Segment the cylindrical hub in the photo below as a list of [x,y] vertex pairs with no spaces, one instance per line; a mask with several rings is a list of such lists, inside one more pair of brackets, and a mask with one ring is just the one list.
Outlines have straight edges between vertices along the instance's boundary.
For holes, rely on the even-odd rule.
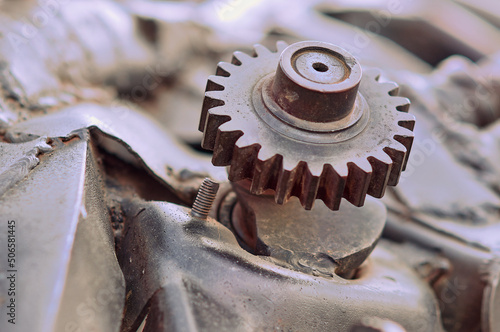
[[297,118],[308,121],[323,123],[338,121],[346,117],[353,112],[356,100],[358,89],[362,74],[361,68],[355,58],[346,51],[334,45],[322,42],[308,41],[293,44],[284,50],[281,56],[272,87],[272,96],[276,103],[287,113]]

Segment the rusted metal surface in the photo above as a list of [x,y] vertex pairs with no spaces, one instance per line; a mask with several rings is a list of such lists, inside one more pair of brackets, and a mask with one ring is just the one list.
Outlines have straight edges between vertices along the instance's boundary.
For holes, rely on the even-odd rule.
[[[238,195],[238,202],[233,208],[233,214],[220,222],[228,222],[236,234],[249,248],[251,252],[257,253],[275,259],[277,264],[309,274],[330,277],[336,274],[345,277],[352,277],[356,270],[370,254],[379,240],[386,221],[386,213],[384,205],[369,197],[364,207],[358,208],[351,205],[342,206],[338,211],[332,211],[323,205],[317,205],[310,211],[305,211],[297,200],[293,200],[284,206],[275,204],[271,196],[258,197],[251,194],[246,190],[236,185],[235,190]],[[301,229],[300,236],[297,236],[297,229]]]
[[[235,52],[232,63],[219,63],[216,76],[209,77],[199,128],[204,132],[202,146],[214,152],[213,165],[224,166],[229,165],[229,179],[234,182],[251,178],[251,192],[258,195],[269,189],[275,190],[276,203],[284,204],[293,196],[298,197],[305,209],[311,209],[316,199],[321,199],[332,210],[338,210],[342,197],[358,207],[363,205],[366,194],[382,198],[387,185],[396,185],[412,145],[414,120],[413,115],[407,114],[409,103],[406,98],[396,97],[397,87],[394,83],[377,83],[379,75],[375,70],[366,71],[358,92],[356,88],[361,78],[361,69],[354,58],[348,57],[348,53],[332,45],[315,42],[293,44],[286,49],[283,43],[277,43],[277,52],[272,52],[262,46],[256,46],[254,58],[242,52]],[[325,65],[324,52],[332,52],[336,49],[348,64],[349,77],[341,80],[329,80],[323,83],[317,82],[318,78],[304,77],[295,65],[288,63],[296,60],[297,53],[308,51],[314,58],[307,69],[315,72],[314,63]],[[303,116],[297,117],[295,112],[302,112]],[[271,85],[268,93],[266,82]],[[333,110],[339,114],[331,116]]]
[[[362,75],[361,66],[355,58],[342,48],[327,43],[315,42],[300,42],[292,45],[284,50],[280,55],[280,59],[275,74],[271,79],[270,96],[284,112],[298,119],[316,123],[335,123],[347,117],[353,113],[358,95],[358,90]],[[301,122],[295,120],[292,125],[300,127]]]
[[[189,209],[166,203],[132,201],[124,204],[127,215],[131,222],[118,256],[127,279],[127,313],[123,331],[135,330],[147,313],[146,331],[196,330],[239,331],[272,330],[276,328],[287,330],[349,330],[345,323],[361,321],[363,316],[382,315],[402,325],[410,331],[440,331],[440,324],[435,302],[426,284],[416,277],[410,269],[402,267],[395,255],[381,246],[376,248],[369,263],[364,266],[355,280],[348,280],[335,276],[329,278],[315,277],[278,266],[264,257],[251,255],[239,246],[234,236],[229,230],[213,219],[203,220],[191,217]],[[321,294],[322,300],[318,302],[315,294]]]

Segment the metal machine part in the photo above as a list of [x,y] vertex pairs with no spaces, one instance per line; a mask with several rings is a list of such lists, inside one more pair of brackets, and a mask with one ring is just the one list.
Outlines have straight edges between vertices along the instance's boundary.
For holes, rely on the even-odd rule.
[[387,185],[396,185],[409,153],[413,138],[414,116],[407,114],[409,102],[406,98],[393,96],[398,92],[395,83],[377,83],[380,73],[368,69],[363,75],[359,64],[348,52],[330,44],[319,42],[301,42],[288,47],[283,43],[277,43],[278,52],[272,52],[260,45],[255,46],[254,57],[238,52],[234,53],[232,63],[219,63],[216,75],[209,78],[199,129],[204,133],[202,147],[213,151],[213,164],[220,166],[229,165],[229,179],[234,182],[250,178],[250,192],[260,194],[270,189],[274,190],[276,202],[283,205],[292,196],[297,196],[306,209],[312,209],[315,199],[321,199],[332,210],[338,210],[342,197],[357,206],[363,206],[366,194],[376,197],[383,197]]
[[[256,44],[254,57],[238,52],[234,53],[232,64],[219,63],[216,75],[209,78],[199,129],[204,133],[202,146],[214,152],[212,162],[216,165],[229,165],[229,178],[238,197],[237,201],[226,200],[220,219],[237,234],[244,248],[255,254],[269,256],[278,264],[301,272],[329,277],[336,275],[350,278],[372,251],[380,237],[386,220],[385,207],[372,201],[362,210],[352,206],[340,208],[341,199],[345,198],[356,206],[363,206],[366,194],[382,198],[387,185],[396,185],[408,157],[413,139],[414,116],[407,114],[409,104],[407,98],[395,97],[397,85],[389,83],[378,83],[377,71],[369,70],[363,76],[360,64],[346,51],[336,46],[322,42],[306,41],[287,46],[279,41],[276,53]],[[297,196],[305,211],[295,202],[288,202],[291,196]],[[317,198],[322,199],[326,204],[312,208]],[[301,236],[297,237],[295,229],[303,228]],[[274,195],[276,204],[269,200],[269,195]]]
[[402,267],[397,256],[382,244],[376,248],[367,264],[363,266],[356,279],[347,280],[334,275],[328,278],[313,276],[278,266],[264,257],[252,255],[240,247],[233,234],[228,229],[212,218],[204,219],[194,217],[188,208],[168,203],[134,200],[123,202],[124,212],[130,223],[123,240],[118,256],[127,284],[126,314],[122,331],[135,331],[147,315],[144,331],[251,331],[304,330],[349,331],[350,326],[362,322],[364,316],[382,316],[403,326],[410,332],[441,331],[439,316],[435,300],[427,285],[414,274],[411,269]]
[[[331,277],[335,275],[339,275],[345,278],[353,278],[358,268],[372,252],[380,238],[386,221],[386,210],[384,205],[373,198],[368,197],[364,207],[356,207],[348,204],[342,205],[338,211],[331,211],[324,205],[317,205],[310,211],[305,211],[298,200],[293,199],[285,205],[277,205],[271,195],[261,196],[253,195],[241,186],[233,186],[238,198],[231,201],[233,197],[230,193],[220,208],[218,219],[232,230],[246,249],[253,253],[266,256],[274,260],[276,264],[298,271],[318,276]],[[299,237],[296,233],[296,229],[301,229]]]
[[[125,295],[124,278],[115,256],[113,236],[102,183],[102,174],[95,156],[94,147],[89,143],[90,135],[83,133],[82,138],[76,137],[64,143],[44,137],[24,143],[13,144],[0,142],[1,161],[0,166],[0,215],[17,222],[16,288],[17,318],[15,327],[8,323],[3,309],[0,324],[1,331],[54,331],[81,330],[119,331]],[[11,286],[3,283],[3,277],[0,287],[3,298]],[[1,241],[2,247],[7,248],[6,242]]]
[[206,178],[203,182],[200,187],[197,195],[193,203],[193,207],[191,213],[192,217],[197,217],[202,219],[206,219],[213,205],[213,203],[216,197],[219,186],[219,184],[215,182],[208,178]]

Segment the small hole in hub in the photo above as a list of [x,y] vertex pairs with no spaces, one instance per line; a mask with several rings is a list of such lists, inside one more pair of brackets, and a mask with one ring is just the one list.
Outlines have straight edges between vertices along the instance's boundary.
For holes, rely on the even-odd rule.
[[323,63],[317,62],[312,65],[313,69],[314,69],[319,72],[325,72],[329,69],[328,66]]

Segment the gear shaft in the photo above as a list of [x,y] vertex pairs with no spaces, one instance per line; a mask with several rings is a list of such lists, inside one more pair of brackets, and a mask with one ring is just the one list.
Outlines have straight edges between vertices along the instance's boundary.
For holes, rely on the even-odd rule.
[[229,166],[229,179],[234,182],[249,178],[251,193],[261,194],[270,189],[274,191],[276,202],[283,205],[292,195],[298,197],[305,209],[311,209],[316,199],[321,199],[332,210],[338,210],[342,197],[357,206],[363,205],[366,194],[381,198],[387,185],[396,185],[405,166],[413,139],[414,117],[408,113],[409,99],[396,96],[398,88],[395,83],[378,83],[380,73],[376,70],[363,71],[356,59],[346,51],[328,43],[309,41],[288,45],[278,41],[276,53],[256,44],[253,56],[240,52],[235,52],[231,63],[219,62],[216,74],[208,80],[199,129],[204,133],[202,146],[213,152],[213,164],[219,166]]
[[303,120],[322,123],[338,121],[349,115],[353,110],[361,77],[361,68],[354,58],[342,49],[322,42],[319,48],[317,42],[302,42],[290,46],[281,54],[279,64],[276,71],[271,88],[272,97],[284,112]]

